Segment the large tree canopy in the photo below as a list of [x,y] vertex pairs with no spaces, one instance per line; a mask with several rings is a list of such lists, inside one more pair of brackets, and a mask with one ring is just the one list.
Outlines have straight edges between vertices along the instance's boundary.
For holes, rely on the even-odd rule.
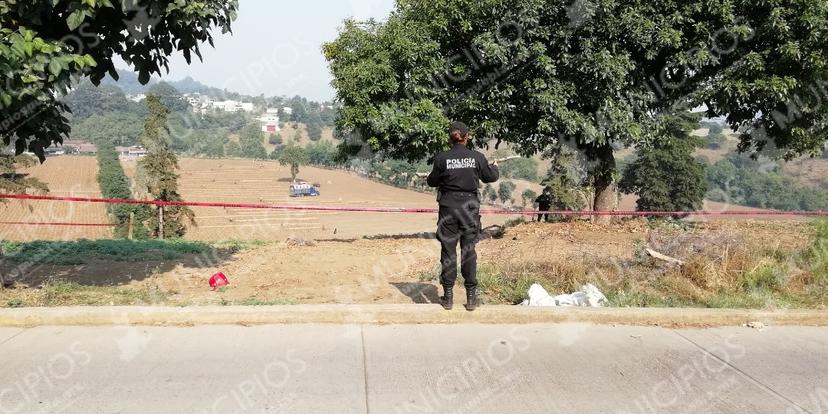
[[152,74],[161,74],[161,69],[168,69],[168,56],[179,51],[189,63],[193,54],[200,56],[200,43],[213,43],[211,32],[215,27],[228,32],[238,9],[239,0],[0,0],[0,70],[5,81],[0,88],[0,135],[6,145],[13,141],[18,154],[28,149],[43,159],[43,149],[53,143],[60,143],[70,130],[64,111],[68,108],[58,100],[78,77],[89,77],[96,86],[107,75],[118,78],[113,59],[121,58],[136,70],[142,83],[148,82]]
[[445,129],[449,119],[462,119],[471,124],[478,145],[493,139],[512,143],[525,155],[542,152],[570,139],[596,163],[593,173],[597,209],[610,208],[616,177],[613,143],[632,144],[657,140],[664,114],[705,105],[709,117],[725,116],[730,127],[743,133],[741,149],[757,151],[773,147],[784,156],[820,152],[828,136],[825,107],[821,105],[828,81],[826,66],[828,0],[751,1],[747,0],[599,0],[595,1],[529,0],[398,0],[396,9],[386,23],[347,21],[337,39],[323,46],[342,106],[337,126],[340,136],[357,133],[374,149],[408,159],[420,159],[446,147]]

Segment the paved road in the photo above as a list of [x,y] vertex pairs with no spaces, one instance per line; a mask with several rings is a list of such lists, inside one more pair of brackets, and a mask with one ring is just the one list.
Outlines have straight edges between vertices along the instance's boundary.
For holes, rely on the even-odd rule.
[[740,329],[676,330],[657,328],[565,324],[557,325],[470,325],[368,326],[344,325],[222,326],[187,328],[100,327],[41,327],[28,329],[0,328],[0,413],[233,413],[237,412],[346,413],[703,413],[828,413],[828,328],[769,328],[763,331]]

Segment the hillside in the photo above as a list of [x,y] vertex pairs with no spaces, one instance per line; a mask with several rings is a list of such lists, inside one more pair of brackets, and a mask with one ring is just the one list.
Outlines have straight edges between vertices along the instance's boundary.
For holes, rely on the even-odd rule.
[[[283,144],[293,143],[305,147],[313,143],[315,143],[309,137],[306,124],[300,123],[286,122],[279,133],[283,139]],[[336,144],[340,141],[335,140],[333,136],[333,129],[328,127],[322,128],[322,138],[316,142],[321,142],[326,141]],[[265,138],[265,148],[269,154],[271,152],[278,146],[268,143],[268,135]]]

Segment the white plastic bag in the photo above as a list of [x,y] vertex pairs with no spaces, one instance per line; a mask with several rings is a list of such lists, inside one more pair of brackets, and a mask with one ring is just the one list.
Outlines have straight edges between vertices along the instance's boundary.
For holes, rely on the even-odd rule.
[[533,284],[528,291],[528,299],[521,304],[523,306],[539,306],[543,307],[566,306],[593,307],[602,307],[608,305],[608,300],[598,288],[591,284],[583,285],[579,291],[571,294],[558,295],[553,297],[539,284]]

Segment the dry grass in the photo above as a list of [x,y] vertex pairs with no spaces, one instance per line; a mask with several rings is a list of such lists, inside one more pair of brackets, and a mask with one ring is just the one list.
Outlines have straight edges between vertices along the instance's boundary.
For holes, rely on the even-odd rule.
[[[828,303],[828,221],[819,221],[811,226],[812,240],[805,248],[770,246],[763,242],[750,240],[749,235],[702,231],[666,226],[651,231],[647,242],[635,247],[637,253],[628,259],[595,255],[550,262],[523,263],[519,265],[494,262],[482,267],[480,271],[481,284],[489,303],[520,303],[533,282],[539,283],[550,292],[573,292],[586,283],[595,284],[605,293],[614,307],[674,307],[678,306],[722,308],[808,308],[825,309]],[[670,266],[649,257],[642,250],[648,246],[659,246],[661,252],[686,260],[684,266]]]

